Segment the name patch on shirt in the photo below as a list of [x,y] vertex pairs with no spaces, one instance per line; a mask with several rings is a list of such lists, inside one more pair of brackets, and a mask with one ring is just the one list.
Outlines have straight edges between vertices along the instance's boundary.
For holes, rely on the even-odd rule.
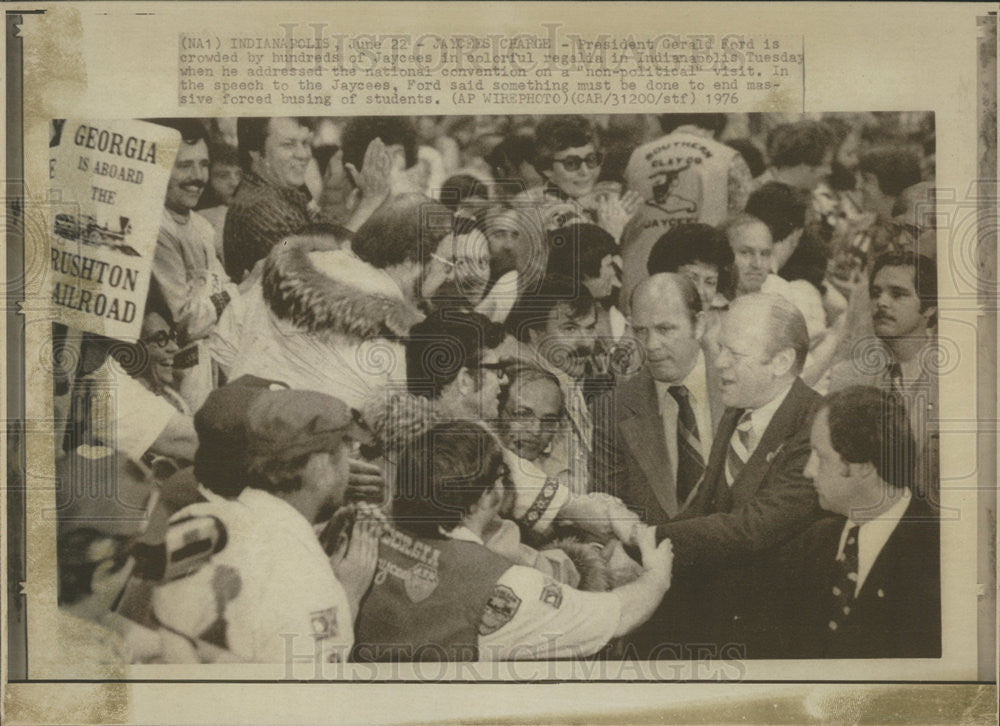
[[508,587],[504,585],[496,585],[488,598],[478,630],[480,635],[489,635],[497,631],[512,619],[520,607],[521,599]]
[[563,597],[561,586],[557,583],[553,581],[549,581],[542,589],[540,596],[540,601],[558,610],[561,605]]

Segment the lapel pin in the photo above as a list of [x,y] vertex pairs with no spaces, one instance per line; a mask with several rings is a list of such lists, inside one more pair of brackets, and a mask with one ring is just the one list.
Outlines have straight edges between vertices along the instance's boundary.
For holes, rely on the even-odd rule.
[[771,464],[782,449],[785,443],[782,443],[778,448],[768,453],[765,458],[767,464]]
[[885,594],[883,589],[879,588],[877,591],[877,596],[880,598],[884,598]]

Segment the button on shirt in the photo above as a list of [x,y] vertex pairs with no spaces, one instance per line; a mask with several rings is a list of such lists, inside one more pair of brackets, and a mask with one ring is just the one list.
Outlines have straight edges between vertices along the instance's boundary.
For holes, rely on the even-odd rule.
[[[584,592],[559,584],[536,569],[515,565],[506,571],[497,581],[480,623],[478,640],[480,660],[528,660],[583,657],[596,653],[613,638],[620,618],[620,599],[611,592]],[[470,529],[460,526],[445,534],[451,538],[483,544],[482,540]]]
[[[876,518],[860,524],[858,532],[858,576],[855,593],[855,598],[859,594],[865,581],[880,553],[906,511],[911,499],[910,491],[905,491],[897,502]],[[843,555],[848,532],[858,524],[848,519],[840,538],[837,555],[838,559]]]
[[228,544],[194,575],[160,586],[154,592],[153,607],[159,621],[188,636],[212,640],[208,633],[222,634],[223,642],[214,642],[249,663],[283,663],[294,657],[314,657],[325,662],[346,661],[354,640],[352,615],[346,592],[335,577],[330,564],[309,522],[293,506],[262,490],[246,488],[235,501],[216,498],[210,502],[191,505],[173,516],[213,514],[225,524]]
[[[679,383],[688,389],[689,399],[698,426],[699,442],[703,460],[707,462],[711,451],[712,437],[712,422],[706,373],[706,365],[703,352],[699,351],[695,365],[683,381]],[[676,481],[678,465],[677,434],[679,405],[668,389],[672,384],[654,380],[655,387],[660,405],[660,414],[673,476]]]

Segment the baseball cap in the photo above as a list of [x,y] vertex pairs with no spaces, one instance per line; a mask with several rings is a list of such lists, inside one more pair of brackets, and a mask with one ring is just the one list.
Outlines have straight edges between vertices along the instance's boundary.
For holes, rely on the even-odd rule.
[[288,460],[307,454],[324,451],[335,452],[347,437],[363,442],[369,440],[369,434],[359,422],[357,414],[342,401],[329,395],[313,391],[298,390],[266,391],[256,397],[247,412],[247,460]]
[[168,513],[160,504],[158,488],[139,465],[110,448],[101,446],[81,446],[56,461],[56,507],[59,537],[76,530],[90,529],[111,537],[140,539],[148,544],[163,541],[167,527]]
[[210,393],[193,418],[199,444],[194,459],[194,478],[220,496],[237,496],[243,488],[247,465],[246,419],[249,408],[259,395],[267,391],[287,390],[287,385],[281,382],[249,375],[244,375]]

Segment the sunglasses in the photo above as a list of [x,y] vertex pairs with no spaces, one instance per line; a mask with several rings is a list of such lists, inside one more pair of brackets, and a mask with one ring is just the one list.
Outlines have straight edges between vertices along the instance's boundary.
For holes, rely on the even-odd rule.
[[160,348],[166,348],[171,341],[177,341],[177,335],[176,330],[172,329],[168,332],[163,330],[157,331],[154,335],[142,339],[143,342],[153,344]]
[[593,152],[584,157],[574,155],[561,158],[553,158],[554,163],[558,162],[563,166],[566,171],[573,172],[579,170],[582,164],[586,164],[589,169],[594,169],[598,167],[603,163],[604,155],[600,152]]

